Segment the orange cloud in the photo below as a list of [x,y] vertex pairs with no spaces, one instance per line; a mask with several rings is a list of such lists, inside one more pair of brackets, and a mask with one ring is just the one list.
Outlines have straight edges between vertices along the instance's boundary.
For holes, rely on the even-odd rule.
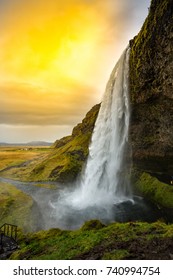
[[[61,92],[61,90],[56,92],[39,88],[26,84],[11,84],[11,85],[0,87],[0,93],[1,91],[0,100],[1,107],[0,116],[0,124],[8,124],[39,125],[73,125],[77,122],[82,111],[85,111],[90,105],[90,99],[89,97],[91,93],[94,94],[94,89],[84,86],[82,89],[81,85],[75,85],[75,92],[73,88],[73,90],[65,92]],[[81,94],[82,96],[83,102],[81,102]]]

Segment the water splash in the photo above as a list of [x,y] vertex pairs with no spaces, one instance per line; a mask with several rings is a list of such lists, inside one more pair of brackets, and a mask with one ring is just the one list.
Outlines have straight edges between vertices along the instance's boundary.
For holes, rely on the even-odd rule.
[[107,85],[99,113],[96,122],[89,149],[89,154],[87,162],[79,183],[73,188],[69,190],[65,189],[61,191],[58,201],[55,206],[57,215],[61,216],[61,222],[66,220],[72,212],[79,217],[79,211],[84,218],[84,220],[88,219],[97,218],[103,220],[114,220],[112,210],[115,205],[131,199],[131,194],[129,180],[129,172],[127,172],[128,161],[128,135],[130,116],[130,109],[128,93],[129,87],[129,47],[123,53],[113,70]]

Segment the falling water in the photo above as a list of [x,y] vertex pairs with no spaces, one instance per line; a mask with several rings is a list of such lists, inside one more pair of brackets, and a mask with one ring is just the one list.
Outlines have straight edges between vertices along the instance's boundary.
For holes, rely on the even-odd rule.
[[130,195],[130,187],[127,169],[128,154],[128,134],[130,114],[130,109],[128,93],[128,83],[129,61],[129,49],[126,49],[123,53],[118,62],[113,70],[107,85],[101,106],[93,133],[91,143],[89,149],[89,156],[79,186],[71,195],[70,200],[73,206],[82,208],[87,206],[117,203],[129,199]]
[[130,114],[128,91],[129,61],[129,47],[123,53],[118,62],[113,70],[107,85],[101,106],[94,129],[89,150],[89,156],[84,170],[79,182],[76,184],[75,188],[62,190],[58,201],[54,207],[56,211],[58,219],[58,224],[61,224],[61,227],[67,227],[62,222],[67,224],[76,217],[79,225],[86,220],[96,218],[103,220],[114,220],[115,216],[114,210],[115,206],[131,199],[131,194],[127,168],[129,165],[128,138],[128,134]]
[[82,195],[83,201],[90,200],[92,204],[93,202],[97,203],[99,198],[104,201],[108,198],[109,203],[113,199],[114,204],[115,203],[128,198],[130,194],[130,187],[129,180],[126,168],[128,142],[128,136],[130,113],[130,109],[128,93],[129,55],[129,49],[126,49],[113,70],[107,85],[93,134],[91,144],[89,148],[89,155],[88,159],[82,180]]

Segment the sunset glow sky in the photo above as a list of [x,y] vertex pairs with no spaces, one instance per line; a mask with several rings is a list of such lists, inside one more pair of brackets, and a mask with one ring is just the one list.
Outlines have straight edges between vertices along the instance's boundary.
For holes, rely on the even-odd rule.
[[0,0],[0,107],[0,142],[26,142],[34,140],[54,141],[63,136],[70,134],[73,126],[80,122],[91,107],[100,102],[108,79],[112,69],[127,44],[139,31],[148,13],[148,8],[150,4],[150,0],[64,0]]

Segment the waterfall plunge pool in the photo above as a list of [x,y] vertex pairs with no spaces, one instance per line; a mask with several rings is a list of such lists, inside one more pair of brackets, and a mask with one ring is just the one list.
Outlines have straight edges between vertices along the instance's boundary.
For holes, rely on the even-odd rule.
[[[53,228],[58,228],[62,229],[73,230],[79,228],[87,221],[91,220],[96,219],[100,220],[103,224],[107,225],[113,222],[132,222],[136,221],[153,222],[159,219],[163,219],[167,222],[171,221],[168,215],[166,215],[152,204],[148,202],[143,198],[139,196],[133,196],[131,199],[114,204],[107,204],[109,203],[98,205],[91,205],[83,207],[79,203],[79,207],[73,207],[68,200],[68,204],[66,200],[62,199],[61,193],[65,194],[66,192],[73,191],[74,186],[66,187],[54,184],[55,188],[51,188],[43,187],[45,183],[42,183],[42,187],[38,187],[38,183],[36,182],[28,183],[4,178],[0,177],[0,182],[5,182],[13,185],[17,188],[31,196],[34,201],[35,206],[34,209],[37,213],[36,215],[33,214],[33,219],[37,218],[36,219],[37,227],[33,231],[37,230]],[[46,182],[45,185],[47,186],[50,182]],[[50,183],[52,186],[52,181]]]

